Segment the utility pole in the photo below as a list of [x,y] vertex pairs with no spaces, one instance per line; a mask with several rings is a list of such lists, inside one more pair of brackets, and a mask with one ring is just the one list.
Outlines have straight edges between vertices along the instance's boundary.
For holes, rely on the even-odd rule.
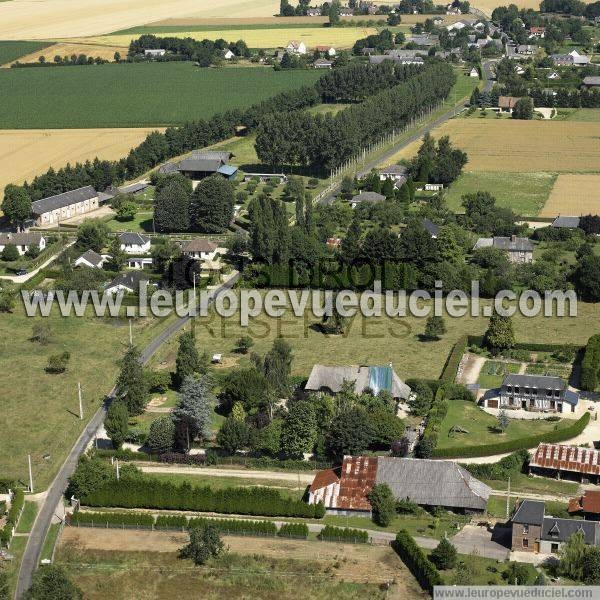
[[508,520],[509,516],[510,496],[510,477],[509,475],[508,482],[507,498],[506,503],[506,517]]
[[33,493],[33,480],[32,469],[31,456],[29,453],[28,457],[29,477],[29,483],[30,493]]
[[133,320],[129,319],[129,340],[130,346],[133,346],[133,340],[132,325],[132,321]]
[[119,480],[120,476],[119,468],[119,464],[118,459],[115,459],[116,469],[116,477],[117,481]]
[[82,397],[81,384],[82,383],[78,382],[78,390],[79,408],[79,412],[80,420],[83,420],[83,412]]

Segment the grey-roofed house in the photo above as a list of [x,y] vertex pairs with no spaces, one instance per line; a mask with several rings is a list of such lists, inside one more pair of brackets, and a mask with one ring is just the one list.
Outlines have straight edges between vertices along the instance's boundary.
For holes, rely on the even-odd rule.
[[427,56],[428,51],[424,49],[393,49],[385,51],[385,55],[391,58],[403,59],[407,59],[419,57]]
[[387,179],[392,179],[397,185],[399,181],[402,182],[398,185],[402,185],[407,179],[407,167],[397,164],[393,164],[380,169],[379,168],[380,180],[384,181]]
[[217,250],[217,244],[214,243],[204,238],[195,238],[188,241],[182,242],[181,246],[183,254],[195,259],[208,260],[214,260]]
[[150,251],[151,242],[149,237],[138,233],[130,232],[119,234],[120,249],[128,254],[144,254]]
[[91,186],[85,186],[80,188],[45,198],[32,202],[32,212],[35,217],[35,221],[36,225],[41,226],[57,223],[63,220],[90,212],[98,208],[98,192]]
[[149,282],[149,277],[141,271],[130,271],[119,275],[108,284],[105,289],[106,293],[113,294],[122,291],[129,293],[138,293],[142,285],[147,285]]
[[351,200],[351,205],[353,209],[358,205],[362,203],[374,204],[382,202],[386,200],[386,197],[379,193],[370,191],[365,191],[367,192],[362,192],[354,196]]
[[410,37],[408,41],[417,45],[420,46],[430,47],[439,44],[439,36],[431,34],[415,34]]
[[425,229],[429,234],[432,239],[437,239],[439,232],[439,226],[427,218],[422,218],[422,224]]
[[527,374],[509,374],[504,378],[498,395],[491,394],[484,396],[482,402],[488,408],[522,409],[535,412],[574,413],[579,400],[578,393],[570,390],[564,380],[559,377]]
[[586,88],[596,87],[600,87],[600,76],[585,76],[582,82],[582,86]]
[[341,391],[345,382],[354,382],[354,393],[361,394],[368,390],[377,395],[382,390],[389,392],[394,399],[405,401],[409,399],[411,392],[410,387],[399,378],[391,365],[385,366],[329,366],[317,364],[312,368],[310,376],[305,386],[306,391],[331,393],[335,394]]
[[334,63],[330,60],[320,58],[316,60],[315,60],[312,66],[316,69],[331,69]]
[[515,263],[531,263],[533,259],[534,244],[527,238],[514,236],[508,237],[478,238],[473,250],[476,250],[488,247],[496,248],[503,251],[507,256],[510,262]]
[[213,151],[195,150],[187,157],[177,163],[167,163],[161,166],[158,170],[159,174],[167,175],[172,173],[179,172],[193,180],[200,180],[208,176],[218,173],[229,179],[233,179],[238,170],[237,167],[227,164],[233,155],[229,152],[225,151]]
[[371,516],[371,507],[367,496],[375,484],[387,484],[397,500],[407,500],[426,507],[439,506],[460,513],[478,513],[486,510],[488,500],[492,490],[455,462],[380,456],[371,457],[355,456],[345,456],[341,468],[318,471],[309,490],[309,504],[321,502],[325,505],[328,514]]
[[545,506],[544,502],[529,500],[523,500],[518,504],[511,520],[512,530],[511,549],[515,551],[532,552],[546,554],[558,554],[563,543],[567,542],[571,536],[577,533],[581,533],[585,544],[591,546],[600,546],[600,522],[577,519],[558,518],[545,514]]
[[98,253],[93,250],[89,249],[77,258],[74,262],[74,266],[77,267],[82,266],[92,268],[102,268],[105,261],[105,257]]
[[387,60],[388,60],[400,65],[423,65],[424,61],[421,56],[405,57],[395,56],[391,54],[387,54],[383,55],[369,55],[369,60],[370,64],[380,64]]
[[22,256],[32,248],[35,248],[39,251],[45,250],[46,244],[46,240],[41,233],[31,232],[9,232],[7,233],[0,233],[0,252],[2,252],[6,246],[11,245],[15,246],[20,256]]
[[580,221],[580,216],[564,216],[560,215],[552,222],[551,227],[556,228],[562,228],[575,229],[579,227]]

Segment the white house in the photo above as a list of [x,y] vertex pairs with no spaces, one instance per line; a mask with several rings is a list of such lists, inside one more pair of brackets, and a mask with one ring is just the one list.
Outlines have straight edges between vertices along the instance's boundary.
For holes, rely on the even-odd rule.
[[479,73],[477,69],[478,68],[473,67],[469,72],[469,76],[472,77],[477,78],[479,77]]
[[235,54],[229,49],[225,49],[223,55],[224,59],[229,60],[233,59],[235,56]]
[[150,242],[150,238],[138,233],[126,232],[128,233],[123,233],[119,236],[120,246],[121,250],[128,254],[145,254],[149,252],[151,244]]
[[2,252],[7,245],[14,245],[17,249],[18,253],[22,256],[32,247],[34,247],[41,251],[46,247],[46,239],[39,233],[0,233],[0,252]]
[[551,71],[547,76],[547,79],[553,80],[560,79],[560,75],[559,73],[555,71]]
[[151,267],[153,263],[153,259],[150,257],[128,257],[126,263],[127,261],[127,267],[131,269],[143,269],[147,266]]
[[285,48],[288,52],[300,55],[304,55],[308,52],[306,46],[303,41],[290,40]]
[[140,286],[149,284],[149,278],[142,271],[133,271],[125,273],[119,275],[109,283],[105,289],[106,293],[113,294],[117,293],[122,290],[126,293],[130,293],[139,292]]
[[208,260],[213,261],[217,253],[217,245],[209,240],[202,238],[195,238],[193,239],[182,243],[182,253],[189,257],[200,260]]
[[167,50],[163,49],[145,49],[143,54],[147,57],[161,57],[165,55]]
[[444,185],[440,183],[426,183],[424,187],[424,190],[429,191],[439,191],[444,189]]
[[316,47],[317,51],[331,58],[336,56],[336,51],[334,47],[328,46],[320,45]]
[[90,249],[77,258],[74,262],[74,267],[78,267],[83,266],[91,268],[102,268],[105,261],[107,257],[99,254],[93,250]]
[[35,218],[36,225],[41,226],[57,223],[63,220],[93,211],[98,208],[98,192],[90,185],[70,191],[48,197],[32,202],[32,212]]

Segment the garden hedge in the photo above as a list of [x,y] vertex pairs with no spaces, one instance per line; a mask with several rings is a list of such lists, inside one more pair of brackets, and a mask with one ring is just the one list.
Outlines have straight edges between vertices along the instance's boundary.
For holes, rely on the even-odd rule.
[[276,534],[280,537],[285,537],[298,538],[307,539],[309,532],[307,524],[303,523],[283,523]]
[[598,386],[600,371],[600,335],[597,334],[589,338],[588,342],[586,346],[581,366],[580,383],[581,389],[588,391],[594,391]]
[[234,534],[237,533],[264,536],[275,536],[277,533],[277,527],[275,522],[263,520],[259,521],[238,519],[210,519],[199,517],[190,519],[187,527],[191,529],[202,526],[206,524],[211,524],[222,533]]
[[209,487],[194,487],[187,482],[178,485],[171,482],[145,478],[132,480],[112,480],[80,499],[83,505],[94,507],[141,508],[181,510],[235,514],[316,518],[322,518],[326,512],[323,504],[307,504],[300,500],[292,500],[288,497],[282,496],[278,490],[264,487],[237,487],[215,490]]
[[318,535],[319,539],[330,541],[337,541],[359,543],[368,543],[368,532],[363,530],[358,529],[337,527],[329,525],[326,525]]
[[394,549],[419,583],[421,587],[431,593],[435,585],[443,585],[443,581],[441,576],[434,564],[430,561],[412,537],[405,529],[399,531],[393,544]]
[[188,523],[188,518],[184,515],[159,515],[156,519],[155,526],[158,528],[164,528],[171,529],[178,528],[187,527]]
[[125,526],[142,527],[151,527],[155,524],[153,515],[147,513],[123,512],[78,512],[73,513],[70,521],[71,525],[90,525],[100,527],[108,527],[112,526],[121,527]]
[[568,440],[580,434],[585,428],[590,420],[590,414],[586,413],[580,418],[565,428],[548,432],[507,441],[475,446],[467,446],[459,448],[436,448],[433,450],[432,457],[437,458],[461,458],[485,456],[514,452],[518,450],[532,448],[536,446],[540,443],[556,443]]
[[0,545],[8,546],[11,540],[13,531],[17,524],[24,506],[24,491],[18,488],[14,493],[10,508],[7,516],[7,520],[4,526],[0,531]]
[[453,383],[456,377],[461,359],[465,352],[469,343],[469,336],[461,336],[454,346],[448,357],[440,378],[443,381]]
[[[537,343],[517,342],[512,349],[525,350],[532,352],[552,352],[569,348],[577,350],[581,348],[572,346],[567,344],[543,343]],[[468,346],[474,345],[476,346],[483,347],[484,337],[481,336],[467,335],[468,343],[467,341]]]

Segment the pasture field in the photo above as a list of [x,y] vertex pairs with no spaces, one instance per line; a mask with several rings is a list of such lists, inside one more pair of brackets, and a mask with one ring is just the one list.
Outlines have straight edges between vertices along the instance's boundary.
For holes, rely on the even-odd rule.
[[[412,316],[391,318],[386,316],[366,318],[358,315],[350,322],[344,335],[325,336],[319,329],[320,319],[313,315],[309,305],[303,317],[295,317],[290,308],[280,319],[264,315],[250,320],[249,328],[239,325],[239,316],[223,318],[211,312],[206,318],[197,317],[196,330],[197,345],[200,352],[222,353],[224,361],[228,366],[249,364],[249,358],[235,352],[237,341],[242,335],[250,335],[254,341],[253,351],[263,356],[270,348],[275,338],[280,335],[291,345],[293,353],[292,374],[307,378],[314,364],[339,365],[366,364],[375,365],[392,363],[401,378],[421,377],[438,379],[452,346],[465,334],[482,335],[487,328],[488,319],[482,316],[457,318],[445,317],[448,332],[439,341],[423,342],[419,336],[424,333],[426,319]],[[577,317],[543,317],[527,318],[518,314],[513,317],[516,339],[523,342],[553,343],[558,339],[566,343],[585,344],[591,332],[600,328],[600,306],[579,302]],[[155,358],[157,364],[164,361],[170,366],[174,364],[178,341],[173,340],[163,346]]]
[[554,217],[560,215],[571,215],[600,214],[600,175],[561,174],[557,178],[547,201],[540,213],[541,217]]
[[25,0],[15,0],[8,2],[0,2],[0,39],[10,40],[63,38],[102,35],[113,31],[169,18],[191,17],[196,18],[220,18],[224,16],[246,18],[271,17],[279,11],[279,0],[207,0],[200,4],[195,0],[129,0],[125,3],[121,0],[88,0],[82,3],[74,3],[70,0],[44,0],[35,3],[35,10],[32,10],[32,4]]
[[[79,318],[63,318],[56,312],[47,319],[51,332],[50,342],[46,347],[29,340],[35,320],[26,316],[19,304],[13,313],[3,315],[0,321],[0,362],[3,366],[2,392],[2,410],[0,414],[0,472],[5,477],[27,481],[27,454],[32,453],[34,488],[38,491],[47,487],[73,444],[92,414],[100,405],[105,394],[111,390],[118,368],[115,361],[123,354],[129,334],[127,320],[96,318],[92,316]],[[161,329],[163,321],[149,319],[134,322],[134,340],[141,345],[145,344]],[[67,372],[59,375],[47,374],[44,370],[50,356],[67,350],[71,355]],[[77,382],[82,383],[84,412],[84,421],[78,419]]]
[[[491,16],[494,8],[504,5],[502,0],[473,0],[470,7],[478,9],[485,13],[487,16]],[[515,0],[513,3],[520,9],[530,9],[539,10],[539,6],[540,2],[537,0]],[[594,0],[583,0],[586,4],[591,2]]]
[[575,109],[565,108],[556,109],[558,113],[555,118],[558,120],[578,121],[595,122],[600,122],[600,109],[588,108],[581,108]]
[[461,203],[462,195],[482,191],[490,192],[496,199],[499,206],[511,208],[519,215],[536,216],[544,206],[549,196],[557,176],[555,173],[539,172],[532,173],[522,172],[505,173],[501,172],[477,172],[465,171],[450,187],[446,196],[446,201],[450,210],[461,213],[465,211]]
[[[222,536],[230,552],[222,558],[199,567],[177,558],[177,550],[187,543],[188,534],[175,532],[156,532],[66,528],[62,533],[57,553],[57,563],[66,568],[90,600],[106,597],[107,589],[115,600],[130,598],[165,598],[183,594],[188,597],[198,597],[198,590],[202,589],[202,598],[233,598],[296,599],[300,585],[306,599],[341,598],[351,600],[368,597],[376,600],[386,598],[402,599],[425,598],[424,594],[397,555],[389,546],[352,545],[327,542]],[[389,580],[397,580],[387,593],[379,590],[377,585]]]
[[[20,184],[25,181],[29,181],[35,176],[45,172],[50,167],[57,169],[68,164],[95,158],[116,160],[126,155],[131,148],[139,144],[154,129],[148,128],[89,129],[0,130],[0,163],[5,167],[0,170],[0,198],[3,194],[4,187],[9,183]],[[65,70],[77,67],[64,67]]]
[[[349,48],[353,46],[356,40],[377,32],[376,28],[351,27],[335,28],[316,27],[309,23],[307,27],[301,26],[253,28],[245,29],[205,29],[199,30],[195,28],[188,30],[176,28],[170,31],[169,35],[180,37],[190,37],[197,40],[208,39],[224,39],[229,42],[234,42],[241,39],[251,48],[268,48],[285,47],[290,40],[296,40],[303,41],[309,49],[319,45],[330,45],[336,48]],[[78,41],[104,45],[128,46],[133,39],[137,39],[140,33],[129,33],[91,37],[85,39],[77,38]]]
[[52,45],[51,42],[14,41],[13,41],[0,41],[0,66],[11,62],[24,56]]
[[[113,62],[115,52],[119,52],[123,58],[127,55],[128,47],[99,45],[83,43],[57,43],[32,51],[31,53],[18,57],[19,62],[24,63],[38,62],[40,57],[44,56],[47,62],[53,62],[55,56],[58,55],[62,57],[83,54],[94,58],[99,57]],[[9,66],[15,60],[13,60],[5,66]]]
[[[453,143],[468,154],[469,159],[465,171],[510,173],[517,172],[530,172],[587,173],[600,171],[600,122],[531,121],[474,119],[452,119],[431,133],[437,138],[448,134]],[[393,159],[411,158],[416,153],[421,143],[420,140],[401,150]]]
[[[198,69],[190,62],[168,63],[111,64],[76,67],[13,69],[0,71],[0,106],[4,106],[0,118],[0,129],[136,127],[176,125],[190,120],[209,117],[218,112],[236,108],[243,108],[282,91],[292,89],[316,81],[322,74],[315,70],[276,71],[265,68]],[[85,89],[85,99],[81,98]]]

